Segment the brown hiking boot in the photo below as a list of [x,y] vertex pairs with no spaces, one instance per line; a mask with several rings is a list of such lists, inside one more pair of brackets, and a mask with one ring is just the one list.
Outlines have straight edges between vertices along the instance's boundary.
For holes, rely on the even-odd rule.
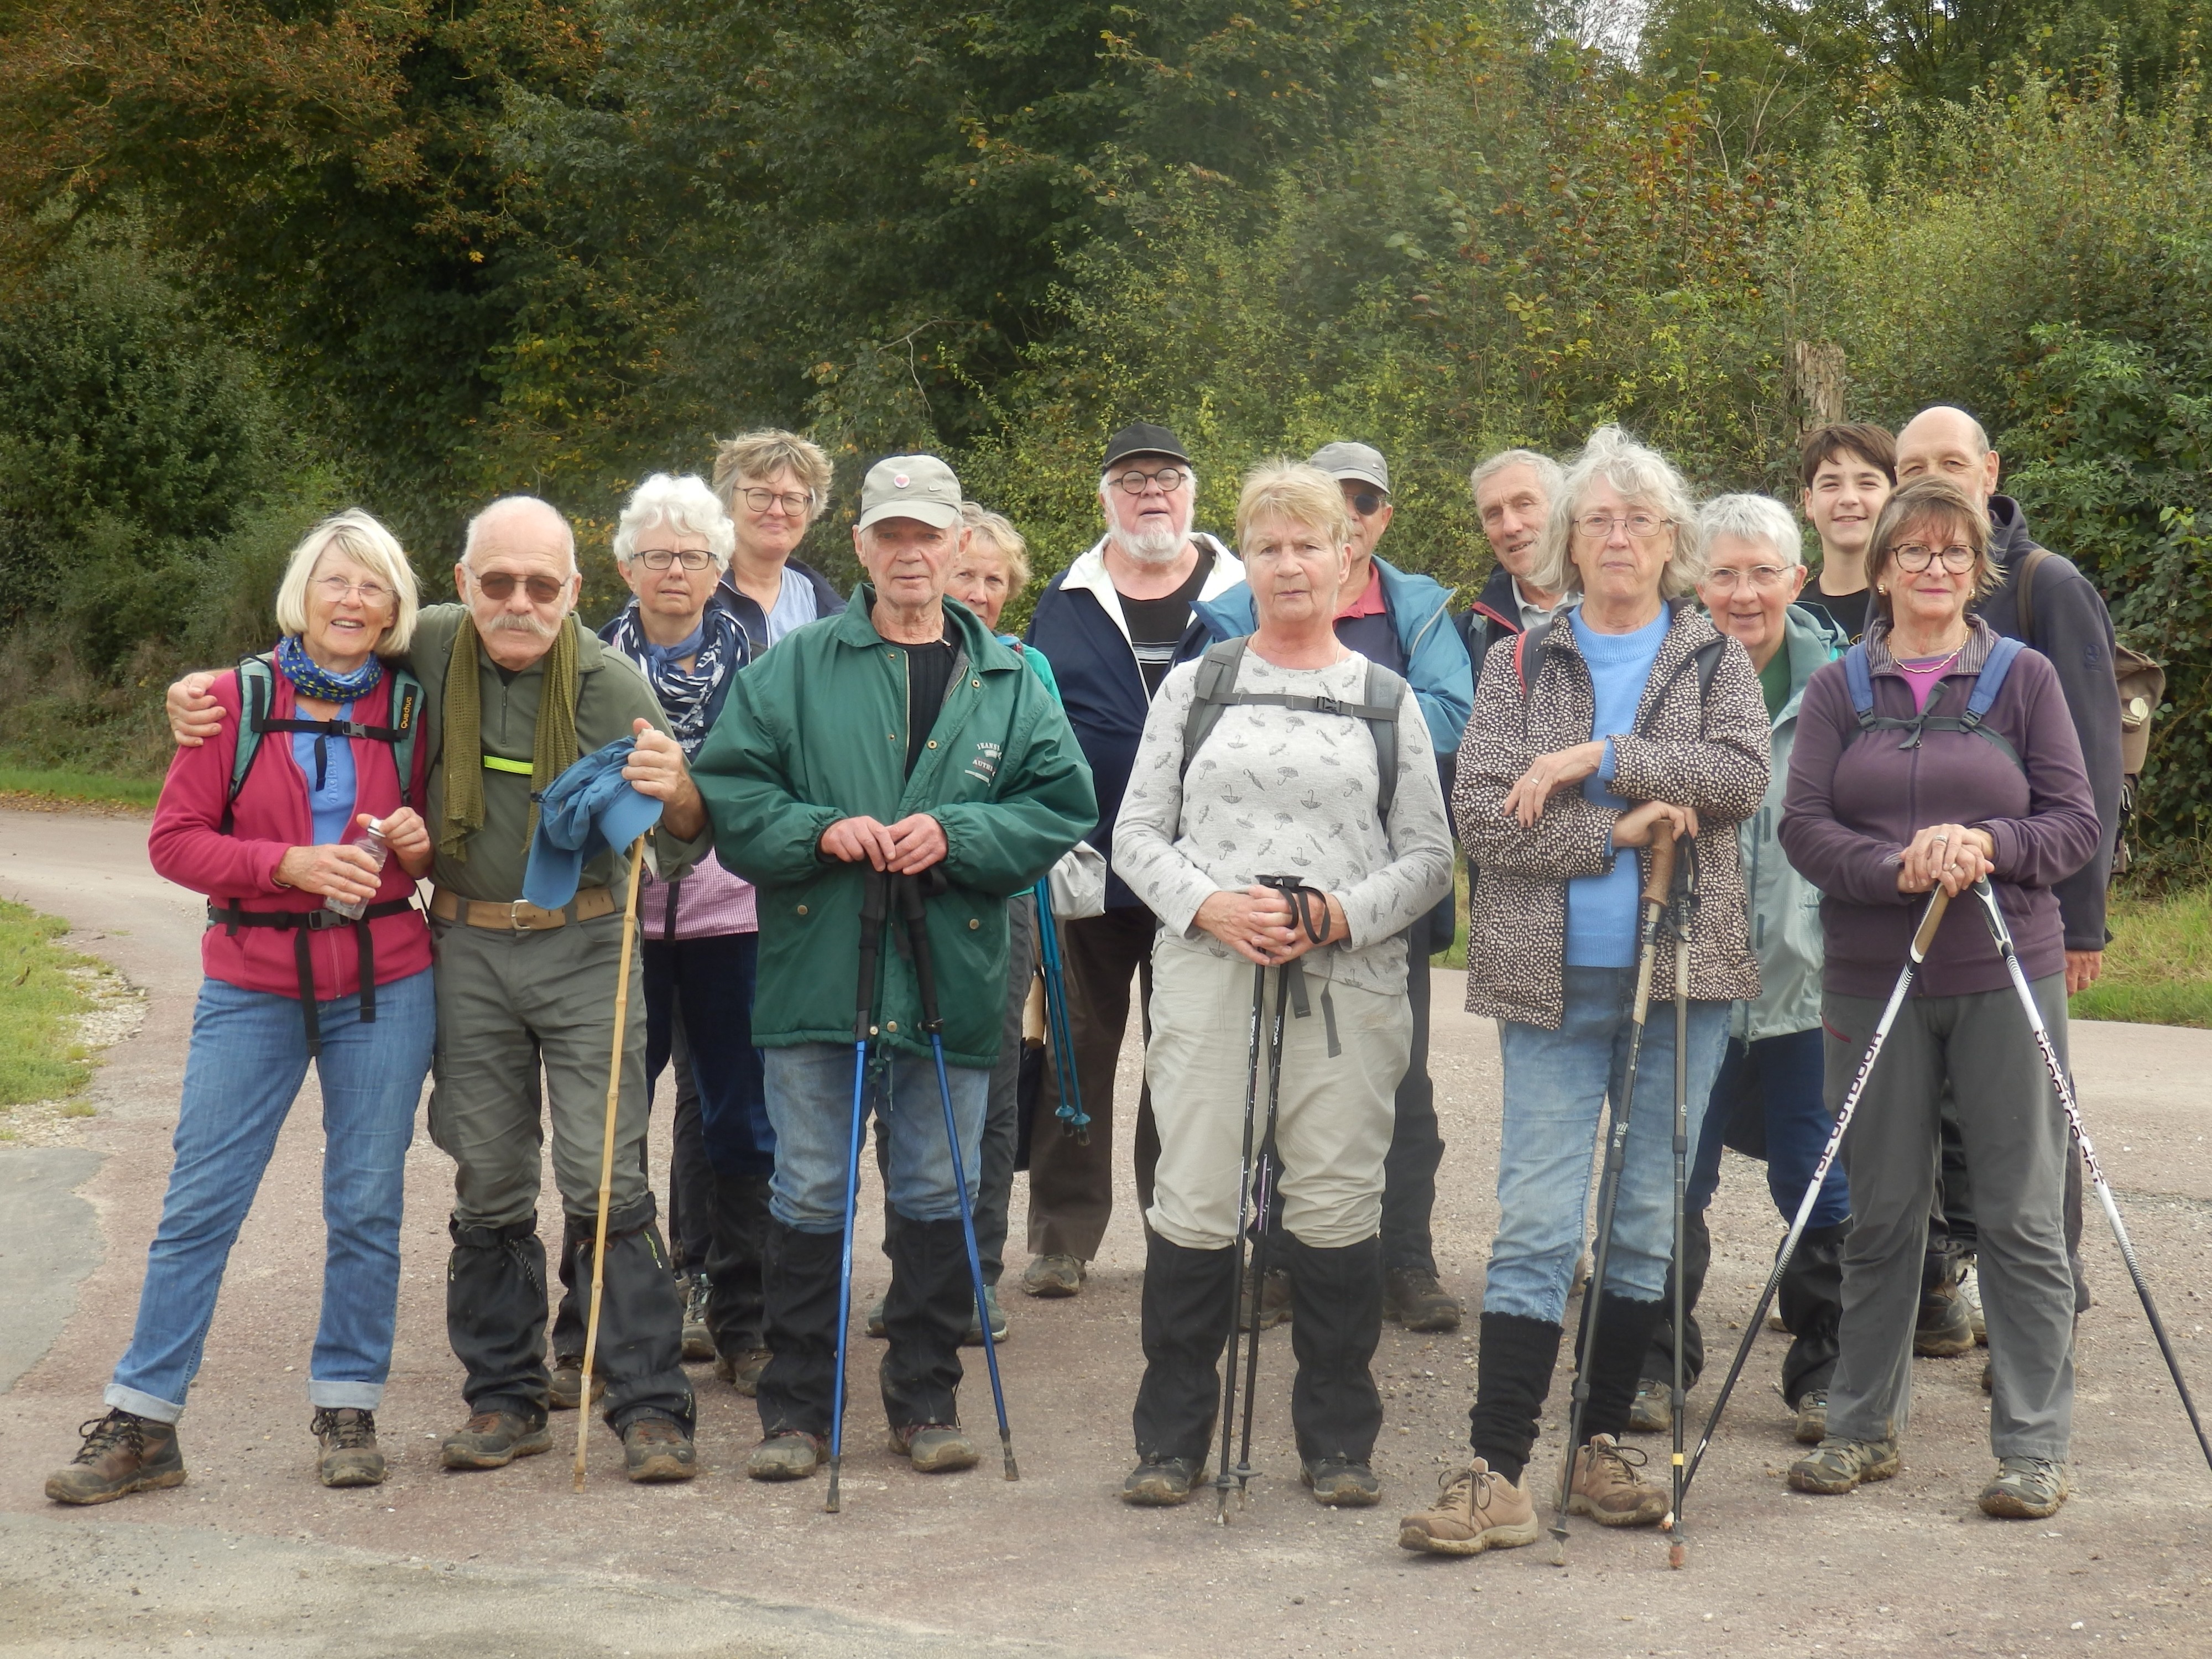
[[1464,1469],[1439,1478],[1440,1494],[1434,1505],[1402,1519],[1398,1540],[1401,1547],[1413,1551],[1449,1555],[1474,1555],[1486,1549],[1522,1547],[1537,1540],[1540,1529],[1531,1497],[1526,1489],[1491,1471],[1485,1461],[1478,1457]]
[[462,1429],[447,1437],[441,1446],[441,1464],[448,1470],[491,1469],[505,1467],[518,1457],[546,1452],[553,1444],[550,1429],[543,1421],[533,1427],[514,1413],[494,1411],[474,1413]]
[[1383,1316],[1398,1322],[1407,1330],[1424,1333],[1455,1331],[1463,1319],[1462,1304],[1443,1288],[1435,1273],[1422,1267],[1405,1267],[1392,1269],[1383,1276]]
[[917,1425],[890,1429],[889,1449],[896,1455],[909,1458],[918,1473],[951,1473],[973,1468],[980,1458],[974,1443],[957,1425]]
[[[549,1373],[547,1405],[550,1410],[563,1411],[578,1409],[582,1402],[582,1360],[580,1356],[556,1356]],[[607,1389],[605,1376],[594,1374],[590,1399],[594,1404],[601,1400]]]
[[760,1379],[772,1355],[769,1350],[757,1347],[730,1356],[717,1355],[715,1361],[714,1372],[720,1379],[728,1382],[739,1393],[747,1397],[757,1397]]
[[1611,1436],[1601,1434],[1594,1437],[1576,1455],[1568,1505],[1570,1513],[1583,1515],[1607,1527],[1653,1526],[1667,1515],[1671,1501],[1668,1491],[1644,1480],[1638,1471],[1647,1462],[1641,1449],[1619,1446]]
[[[1290,1273],[1282,1267],[1269,1267],[1257,1285],[1258,1330],[1267,1330],[1291,1322],[1293,1311],[1293,1292]],[[1238,1306],[1239,1330],[1254,1330],[1254,1306],[1256,1273],[1255,1264],[1247,1266]]]
[[311,1420],[311,1431],[319,1442],[319,1480],[326,1487],[352,1487],[380,1485],[386,1478],[386,1462],[377,1443],[374,1413],[350,1408],[318,1408]]
[[692,1274],[684,1286],[684,1310],[682,1329],[682,1360],[694,1363],[715,1358],[716,1353],[708,1320],[711,1286],[708,1276],[702,1271]]
[[823,1437],[797,1430],[783,1430],[768,1436],[757,1443],[748,1461],[747,1474],[756,1480],[779,1481],[805,1479],[828,1461],[828,1443]]
[[1976,1344],[1969,1305],[1956,1283],[1942,1283],[1924,1292],[1916,1318],[1912,1351],[1916,1357],[1953,1357],[1970,1352]]
[[175,1426],[118,1409],[79,1425],[82,1443],[70,1463],[46,1479],[45,1495],[53,1501],[75,1504],[106,1503],[135,1492],[166,1488],[182,1484],[186,1478]]
[[1021,1286],[1026,1293],[1035,1297],[1054,1298],[1073,1297],[1080,1292],[1086,1273],[1085,1265],[1079,1258],[1069,1254],[1054,1254],[1035,1256],[1023,1274]]
[[623,1431],[626,1474],[632,1482],[643,1484],[691,1480],[696,1472],[694,1443],[678,1423],[659,1416],[643,1415],[634,1419]]
[[1814,1452],[1790,1465],[1786,1483],[1796,1491],[1820,1495],[1838,1495],[1854,1491],[1860,1484],[1889,1479],[1898,1473],[1901,1464],[1894,1439],[1869,1442],[1848,1441],[1832,1437],[1822,1441]]

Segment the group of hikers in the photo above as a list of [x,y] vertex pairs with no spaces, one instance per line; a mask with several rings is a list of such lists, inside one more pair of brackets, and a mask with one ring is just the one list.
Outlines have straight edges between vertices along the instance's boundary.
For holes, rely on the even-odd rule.
[[[1705,1354],[1695,1319],[1724,1146],[1759,1155],[1796,1244],[1779,1270],[1796,1490],[1835,1494],[1897,1471],[1914,1355],[1989,1348],[1992,1516],[2046,1517],[2066,1498],[2082,1188],[2059,1089],[2069,994],[2098,976],[2124,778],[2112,624],[2093,585],[2034,542],[1972,417],[1936,406],[1902,428],[1832,424],[1803,438],[1800,498],[1820,552],[1808,571],[1796,513],[1768,495],[1697,496],[1668,459],[1608,425],[1568,462],[1513,448],[1473,469],[1474,510],[1496,568],[1471,604],[1380,555],[1395,511],[1387,458],[1356,441],[1250,470],[1226,539],[1195,528],[1196,468],[1171,429],[1139,422],[1108,441],[1097,484],[1103,532],[1038,594],[1024,638],[997,631],[1031,574],[1024,537],[929,454],[884,458],[861,483],[849,600],[795,554],[831,497],[830,459],[797,434],[760,430],[720,444],[710,477],[653,476],[623,510],[611,550],[632,599],[596,635],[582,627],[574,527],[544,500],[504,497],[470,521],[449,603],[427,604],[394,537],[358,510],[313,526],[283,574],[271,653],[170,688],[177,750],[149,838],[155,869],[209,901],[172,1176],[128,1346],[51,1498],[93,1504],[185,1480],[179,1429],[230,1250],[311,1060],[321,1089],[327,1250],[307,1394],[323,1484],[374,1486],[396,1315],[404,1164],[426,1073],[428,1133],[455,1165],[446,1307],[467,1415],[439,1449],[447,1469],[490,1469],[550,1448],[549,1413],[599,1408],[643,1483],[696,1474],[694,1362],[758,1405],[752,1479],[804,1480],[830,1460],[853,1320],[884,1339],[878,1381],[890,1449],[927,1473],[979,1461],[959,1405],[963,1346],[998,1342],[1014,1171],[1027,1151],[1026,1295],[1079,1297],[1110,1223],[1119,1143],[1129,1144],[1146,1243],[1129,1504],[1172,1505],[1231,1473],[1223,1349],[1287,1321],[1298,1467],[1320,1504],[1376,1504],[1380,1327],[1457,1329],[1431,1233],[1443,1141],[1428,1062],[1432,955],[1453,942],[1463,854],[1468,1010],[1496,1020],[1503,1065],[1495,1230],[1482,1285],[1469,1448],[1398,1531],[1406,1549],[1467,1555],[1539,1536],[1533,1457],[1577,1289],[1574,1425],[1556,1481],[1566,1509],[1609,1526],[1659,1525],[1673,1502],[1628,1436],[1674,1426]],[[854,1192],[872,1119],[890,1291],[848,1316]],[[646,1163],[649,1102],[674,1073],[665,1217]],[[1043,1086],[1023,1077],[1042,964],[1060,1001]],[[1115,1117],[1133,981],[1146,1056],[1133,1121]],[[652,824],[581,842],[559,827],[620,799]],[[1822,1155],[1873,1041],[1887,1041],[1836,1162]],[[538,1207],[546,1144],[562,1210],[551,1285]],[[1594,1157],[1607,1154],[1595,1279],[1582,1290]],[[565,846],[574,896],[536,884]],[[2058,1058],[2039,1058],[2027,988]]]

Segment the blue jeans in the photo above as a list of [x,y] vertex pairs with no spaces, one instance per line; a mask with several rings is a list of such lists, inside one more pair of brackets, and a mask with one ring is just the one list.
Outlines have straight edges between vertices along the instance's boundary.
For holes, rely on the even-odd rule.
[[[1823,1032],[1816,1028],[1750,1041],[1730,1039],[1713,1088],[1687,1194],[1686,1207],[1695,1213],[1707,1209],[1717,1189],[1724,1144],[1765,1158],[1770,1194],[1784,1218],[1793,1219],[1834,1125],[1824,1097],[1825,1054]],[[1850,1211],[1847,1181],[1840,1158],[1832,1165],[1807,1223],[1809,1228],[1829,1227],[1846,1220]]]
[[[1511,1021],[1501,1023],[1504,1098],[1498,1182],[1500,1218],[1488,1267],[1483,1310],[1560,1324],[1577,1256],[1581,1250],[1602,1104],[1624,1085],[1635,969],[1566,967],[1565,1015],[1557,1031]],[[1673,1238],[1673,1107],[1674,1030],[1672,1005],[1653,1002],[1644,1031],[1604,1291],[1654,1304],[1663,1295]],[[1687,1133],[1694,1147],[1727,1036],[1729,1003],[1693,1000],[1688,1006]]]
[[[855,1051],[847,1045],[805,1043],[763,1049],[768,1114],[774,1127],[777,1156],[769,1193],[774,1219],[797,1231],[823,1233],[842,1230],[849,1154]],[[927,1222],[957,1219],[960,1208],[933,1061],[880,1047],[870,1052],[862,1110],[879,1119],[889,1146],[888,1204],[907,1219]],[[981,1068],[946,1067],[970,1201],[975,1194],[991,1073]]]
[[[177,1421],[198,1367],[227,1261],[309,1064],[299,1000],[206,980],[198,1001],[173,1145],[176,1156],[158,1231],[150,1246],[133,1338],[105,1393],[106,1404],[162,1422]],[[319,1001],[326,1245],[320,1319],[309,1369],[308,1399],[317,1407],[374,1409],[380,1404],[390,1365],[398,1278],[404,1160],[433,1048],[435,1018],[432,972],[426,970],[378,987],[376,1020],[362,1024],[356,997]]]

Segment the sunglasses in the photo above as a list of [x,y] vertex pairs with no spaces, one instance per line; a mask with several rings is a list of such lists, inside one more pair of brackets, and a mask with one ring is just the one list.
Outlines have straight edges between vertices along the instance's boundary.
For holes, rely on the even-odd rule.
[[[483,594],[492,600],[503,602],[513,597],[519,578],[505,571],[472,575],[475,584]],[[541,605],[552,603],[562,596],[568,585],[564,580],[537,574],[521,580],[532,603]]]
[[1349,502],[1354,512],[1362,518],[1372,516],[1387,502],[1388,496],[1369,492],[1358,492],[1349,497]]

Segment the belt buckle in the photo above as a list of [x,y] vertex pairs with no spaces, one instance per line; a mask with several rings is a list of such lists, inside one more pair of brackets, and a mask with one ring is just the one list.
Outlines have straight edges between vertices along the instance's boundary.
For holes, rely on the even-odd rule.
[[509,924],[512,930],[518,932],[541,931],[522,913],[526,906],[532,909],[538,908],[526,900],[519,899],[509,902]]

